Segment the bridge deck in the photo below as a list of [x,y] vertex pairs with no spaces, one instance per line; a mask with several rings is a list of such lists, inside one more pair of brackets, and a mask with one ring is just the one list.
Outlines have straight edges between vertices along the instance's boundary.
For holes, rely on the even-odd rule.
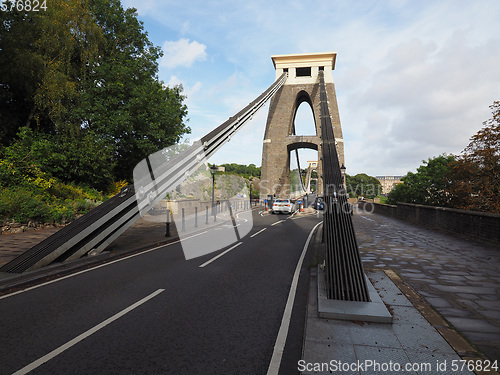
[[[491,358],[500,358],[500,275],[497,268],[500,263],[500,249],[465,240],[454,236],[427,229],[380,215],[355,210],[353,220],[363,263],[366,269],[393,269],[431,305],[471,341]],[[0,265],[14,258],[20,253],[54,232],[50,229],[6,235],[0,237]],[[123,251],[126,246],[136,245],[140,242],[143,247],[145,238],[139,241],[143,223],[139,222],[126,232],[121,243],[114,251]],[[156,229],[157,235],[152,242],[163,240],[164,224],[159,224]],[[128,233],[134,240],[127,239]]]
[[500,249],[468,241],[455,236],[427,229],[380,215],[367,213],[356,209],[353,218],[363,264],[366,269],[393,269],[447,320],[455,326],[470,341],[492,359],[500,359],[500,276],[498,269],[500,262]]

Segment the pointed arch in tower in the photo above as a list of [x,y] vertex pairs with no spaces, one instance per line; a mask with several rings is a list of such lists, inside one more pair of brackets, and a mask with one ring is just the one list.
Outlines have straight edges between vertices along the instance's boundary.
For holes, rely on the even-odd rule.
[[[310,96],[308,92],[302,89],[296,96],[295,105],[293,109],[293,116],[291,124],[290,129],[289,135],[319,135],[319,130],[314,115],[314,110],[312,106],[312,101]],[[305,119],[299,115],[304,115],[308,118]],[[302,112],[303,107],[306,112],[306,114]],[[311,124],[307,123],[311,120]]]

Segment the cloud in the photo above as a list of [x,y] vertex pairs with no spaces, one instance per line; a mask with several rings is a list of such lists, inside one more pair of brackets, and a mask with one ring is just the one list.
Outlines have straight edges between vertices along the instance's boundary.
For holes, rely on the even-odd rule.
[[206,45],[195,41],[190,42],[189,39],[182,38],[177,41],[164,41],[163,47],[164,55],[160,62],[160,66],[170,69],[172,69],[180,66],[189,67],[196,61],[203,61],[207,59]]
[[[372,174],[403,174],[418,167],[424,159],[446,152],[459,153],[491,114],[488,106],[498,98],[500,39],[492,30],[496,27],[500,3],[496,0],[484,0],[481,6],[465,0],[451,0],[415,2],[403,0],[393,0],[385,2],[359,1],[314,2],[314,7],[298,1],[288,1],[279,4],[261,0],[242,3],[226,0],[209,3],[196,0],[190,2],[160,1],[147,0],[134,4],[145,17],[145,28],[149,30],[147,20],[154,19],[149,25],[162,24],[160,40],[168,39],[164,46],[165,56],[161,62],[160,73],[171,83],[184,81],[193,90],[188,97],[192,131],[204,134],[253,99],[274,80],[274,70],[269,56],[275,54],[328,51],[338,51],[334,76],[346,151],[346,164],[350,174],[365,172]],[[241,143],[237,137],[224,147],[227,162],[252,160],[260,164],[260,146],[254,154],[254,141],[261,146],[265,117],[264,113],[248,133],[242,129]],[[174,81],[170,69],[205,60],[188,71],[178,71]],[[217,158],[223,160],[222,152]]]
[[[347,107],[356,108],[361,114],[363,126],[362,131],[365,147],[361,148],[359,154],[367,158],[371,155],[377,155],[379,160],[401,168],[403,173],[408,170],[409,160],[414,159],[411,164],[418,165],[422,160],[444,153],[459,153],[466,145],[470,137],[479,129],[490,104],[487,98],[488,93],[495,92],[500,76],[496,68],[500,59],[500,53],[494,51],[489,44],[474,45],[466,38],[464,32],[456,31],[441,46],[416,39],[401,43],[389,50],[384,58],[386,66],[373,72],[371,82],[364,92],[352,95]],[[496,58],[476,58],[484,54],[496,55]]]
[[[197,104],[198,100],[197,97],[203,89],[203,85],[201,81],[197,81],[191,86],[187,85],[185,81],[174,75],[172,75],[166,85],[166,86],[171,87],[182,85],[183,90],[182,95],[184,95],[185,99],[184,103],[188,106],[188,119],[194,113],[199,113],[203,111]],[[201,136],[200,134],[196,136]]]

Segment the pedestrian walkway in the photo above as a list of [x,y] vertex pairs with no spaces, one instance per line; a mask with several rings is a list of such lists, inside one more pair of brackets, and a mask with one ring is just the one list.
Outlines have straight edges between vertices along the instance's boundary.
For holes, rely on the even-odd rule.
[[409,285],[415,290],[450,323],[487,356],[492,360],[500,360],[500,249],[492,246],[482,245],[451,235],[408,224],[402,221],[381,215],[366,213],[360,210],[355,212],[353,219],[362,258],[365,268],[392,269]]
[[31,248],[51,235],[57,232],[62,227],[49,227],[43,229],[33,230],[17,233],[8,233],[0,235],[0,266],[8,262]]
[[[141,218],[129,228],[105,250],[114,253],[143,249],[149,247],[153,247],[178,237],[175,223],[171,223],[170,230],[170,237],[166,237],[166,226],[165,221],[153,221]],[[5,264],[58,231],[62,227],[50,227],[45,229],[33,230],[12,234],[4,234],[0,235],[0,266]]]
[[317,294],[317,273],[313,269],[311,277],[305,339],[302,359],[298,364],[298,370],[305,374],[400,374],[474,374],[466,368],[462,368],[462,359],[448,343],[420,313],[383,271],[368,271],[367,275],[393,315],[393,323],[371,323],[356,321],[322,319],[318,317]]

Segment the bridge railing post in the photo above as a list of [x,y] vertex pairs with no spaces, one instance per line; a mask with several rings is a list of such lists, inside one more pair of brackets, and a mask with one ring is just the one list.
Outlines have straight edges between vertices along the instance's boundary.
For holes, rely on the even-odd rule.
[[166,211],[166,228],[165,237],[170,237],[171,235],[170,228],[171,220],[170,215],[170,211],[168,208]]

